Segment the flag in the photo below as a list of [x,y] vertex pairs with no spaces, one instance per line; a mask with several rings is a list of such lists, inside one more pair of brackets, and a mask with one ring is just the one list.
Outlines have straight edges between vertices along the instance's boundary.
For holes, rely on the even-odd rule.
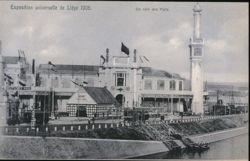
[[10,79],[8,79],[8,82],[11,86],[14,82],[14,81]]
[[56,70],[52,69],[51,68],[52,71],[57,72]]
[[149,61],[146,56],[143,56],[144,59],[149,62]]
[[5,73],[4,72],[4,76],[11,80],[13,80],[13,78]]
[[102,65],[103,64],[105,63],[105,58],[102,54],[100,57],[103,61]]
[[56,65],[55,65],[50,61],[49,60],[48,64],[54,66],[52,67],[56,67]]
[[88,82],[84,81],[83,80],[83,84],[88,84]]
[[26,84],[20,81],[19,80],[19,84],[22,86],[26,86]]
[[77,83],[72,80],[71,80],[74,84],[79,86],[81,87],[83,86]]
[[121,45],[121,51],[128,55],[129,55],[129,48],[128,48],[122,43],[121,42],[122,47]]

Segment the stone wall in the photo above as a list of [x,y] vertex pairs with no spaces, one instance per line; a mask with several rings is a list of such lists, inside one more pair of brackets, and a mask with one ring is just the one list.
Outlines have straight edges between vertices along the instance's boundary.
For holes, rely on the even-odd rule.
[[162,142],[156,141],[146,141],[124,140],[100,139],[71,138],[62,138],[48,137],[50,138],[19,136],[1,136],[0,139],[1,146],[0,147],[0,158],[4,158],[25,159],[85,159],[97,159],[120,158],[127,158],[164,152],[169,151]]

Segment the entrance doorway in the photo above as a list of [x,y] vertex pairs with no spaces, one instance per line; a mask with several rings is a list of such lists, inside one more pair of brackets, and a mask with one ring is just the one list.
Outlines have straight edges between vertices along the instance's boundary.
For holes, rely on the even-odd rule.
[[76,116],[79,117],[87,117],[87,113],[86,106],[78,106],[78,108]]
[[125,98],[122,94],[118,94],[116,97],[117,102],[121,105],[119,106],[124,106]]

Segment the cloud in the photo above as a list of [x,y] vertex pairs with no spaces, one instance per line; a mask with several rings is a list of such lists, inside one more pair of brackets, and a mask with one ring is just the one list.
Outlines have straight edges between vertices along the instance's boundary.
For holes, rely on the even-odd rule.
[[[104,54],[106,48],[110,48],[110,55],[121,55],[120,48],[120,43],[123,42],[132,50],[137,48],[138,54],[144,55],[150,59],[150,63],[146,65],[165,70],[182,74],[188,76],[190,63],[189,58],[189,39],[193,33],[193,17],[192,10],[194,3],[180,3],[174,2],[168,3],[157,2],[153,3],[141,2],[117,3],[109,2],[104,3],[100,2],[28,2],[34,4],[74,4],[72,5],[90,4],[92,9],[90,12],[48,11],[13,11],[9,10],[9,5],[13,2],[0,2],[0,13],[3,17],[0,22],[0,38],[3,43],[3,51],[4,55],[17,55],[17,50],[22,48],[25,52],[28,59],[36,58],[38,63],[46,63],[50,60],[57,63],[70,64],[73,62],[76,64],[99,64],[99,60],[100,54]],[[215,3],[209,2],[205,3],[201,2],[202,10],[202,35],[205,40],[204,55],[204,66],[205,74],[216,75],[218,81],[224,79],[223,73],[229,73],[237,77],[240,75],[248,75],[248,10],[247,3]],[[135,7],[161,7],[170,9],[166,12],[139,12],[135,11]]]
[[206,46],[209,53],[214,54],[223,54],[223,52],[225,52],[228,48],[229,47],[226,41],[224,40],[209,40],[206,42]]

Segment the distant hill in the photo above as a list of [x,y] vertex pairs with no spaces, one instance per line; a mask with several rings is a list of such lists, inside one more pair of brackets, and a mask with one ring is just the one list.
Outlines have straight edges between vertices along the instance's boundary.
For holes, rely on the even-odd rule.
[[[234,90],[239,91],[248,91],[249,87],[248,83],[246,82],[237,82],[233,83],[225,82],[204,82],[204,88],[206,88],[206,89],[211,91],[216,90],[230,91]],[[184,82],[185,90],[190,90],[190,80],[185,80]]]
[[248,91],[249,88],[248,83],[238,82],[233,83],[215,82],[208,82],[207,85],[207,90],[216,90],[214,89],[221,90],[230,91],[234,90],[243,91]]

